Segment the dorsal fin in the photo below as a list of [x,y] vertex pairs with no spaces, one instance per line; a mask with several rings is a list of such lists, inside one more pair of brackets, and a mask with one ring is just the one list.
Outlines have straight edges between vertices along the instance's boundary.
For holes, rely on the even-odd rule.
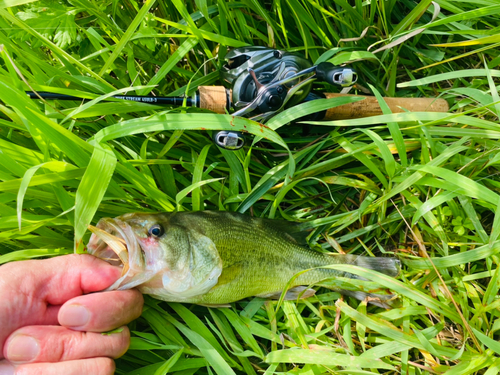
[[288,221],[284,220],[276,219],[261,219],[263,224],[264,225],[273,229],[282,235],[287,239],[294,242],[299,245],[307,245],[308,243],[306,239],[310,232],[303,229],[302,223]]
[[273,219],[253,217],[248,215],[235,212],[209,211],[200,211],[195,213],[190,213],[190,215],[196,215],[209,216],[213,215],[224,216],[229,220],[233,220],[239,222],[251,223],[260,226],[265,229],[270,229],[276,232],[276,234],[281,236],[286,240],[299,245],[307,245],[308,243],[306,239],[311,230],[310,228],[304,229],[304,223],[290,221],[278,219]]

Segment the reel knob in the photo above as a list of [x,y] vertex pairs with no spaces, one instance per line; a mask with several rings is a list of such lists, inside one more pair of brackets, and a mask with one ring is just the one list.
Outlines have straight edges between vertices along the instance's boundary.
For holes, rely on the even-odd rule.
[[316,66],[316,76],[318,80],[323,81],[329,83],[333,85],[345,87],[352,86],[357,80],[357,74],[353,69],[341,67],[338,67],[328,62],[322,62]]
[[240,132],[236,131],[219,131],[212,136],[213,140],[216,145],[222,148],[230,150],[235,150],[239,149],[243,147],[245,143],[245,139],[244,135]]

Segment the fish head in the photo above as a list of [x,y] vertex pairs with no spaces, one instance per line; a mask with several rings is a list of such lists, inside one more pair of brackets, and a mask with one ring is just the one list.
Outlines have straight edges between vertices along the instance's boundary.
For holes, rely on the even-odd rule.
[[[213,241],[200,231],[198,226],[192,227],[185,221],[177,220],[177,214],[147,214],[133,213],[114,218],[102,218],[97,225],[87,247],[89,253],[109,262],[123,267],[123,276],[108,289],[128,289],[137,286],[143,293],[150,294],[162,299],[182,301],[207,292],[217,283],[218,278],[222,271],[222,261]],[[115,241],[121,242],[125,245],[113,243],[113,236]],[[110,240],[102,232],[112,236]]]

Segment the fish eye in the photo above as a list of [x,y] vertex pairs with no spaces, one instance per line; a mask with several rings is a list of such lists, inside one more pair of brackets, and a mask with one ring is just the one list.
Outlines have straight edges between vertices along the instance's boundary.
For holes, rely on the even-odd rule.
[[162,226],[159,224],[154,224],[149,230],[149,234],[152,236],[156,237],[160,237],[164,234],[164,230]]

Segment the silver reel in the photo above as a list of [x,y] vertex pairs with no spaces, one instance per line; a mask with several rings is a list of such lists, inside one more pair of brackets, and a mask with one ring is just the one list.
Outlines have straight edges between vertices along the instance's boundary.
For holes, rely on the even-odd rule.
[[[353,69],[342,67],[337,67],[330,63],[326,62],[314,65],[306,59],[296,54],[270,48],[253,46],[234,49],[226,55],[226,63],[222,68],[220,73],[224,86],[230,90],[231,105],[234,110],[233,115],[247,117],[259,122],[264,122],[283,110],[303,101],[311,91],[312,83],[317,80],[344,87],[353,85],[357,79],[357,75]],[[221,141],[220,131],[213,139],[220,147],[235,149],[242,147],[229,148],[227,142]],[[239,146],[243,142],[235,142]],[[235,144],[233,139],[229,144]]]
[[[297,78],[297,73],[311,68],[312,64],[307,60],[297,55],[278,50],[261,47],[246,47],[233,50],[226,55],[226,63],[220,71],[224,86],[231,89],[231,97],[232,107],[236,110],[234,114],[246,117],[260,115],[253,119],[262,121],[279,111],[287,104],[291,105],[296,104],[305,98],[311,89],[311,85],[304,85],[303,81],[312,74],[306,73]],[[293,93],[289,93],[293,87]]]

